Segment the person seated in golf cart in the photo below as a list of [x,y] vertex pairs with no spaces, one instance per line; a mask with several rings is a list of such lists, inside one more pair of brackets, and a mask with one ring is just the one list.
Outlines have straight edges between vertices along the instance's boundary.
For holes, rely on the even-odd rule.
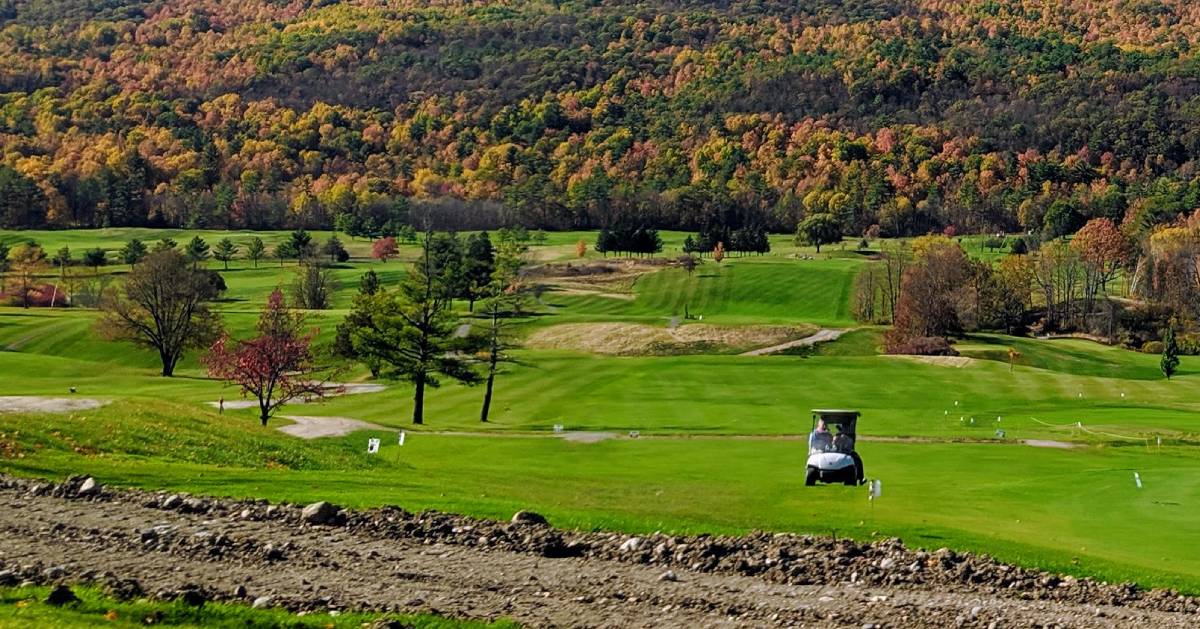
[[809,454],[829,451],[833,449],[834,445],[834,437],[829,431],[824,420],[818,420],[815,429],[810,433],[809,442]]

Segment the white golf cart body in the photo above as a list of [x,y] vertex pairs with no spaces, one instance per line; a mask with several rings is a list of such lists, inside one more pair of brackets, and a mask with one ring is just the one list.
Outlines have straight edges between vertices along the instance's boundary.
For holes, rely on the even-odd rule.
[[839,471],[855,465],[853,458],[848,454],[837,452],[821,452],[812,454],[808,458],[807,465],[823,471]]

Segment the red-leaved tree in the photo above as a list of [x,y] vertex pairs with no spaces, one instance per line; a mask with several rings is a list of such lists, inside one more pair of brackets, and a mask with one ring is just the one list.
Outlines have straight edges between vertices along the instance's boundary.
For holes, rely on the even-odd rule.
[[281,291],[276,289],[270,296],[266,307],[260,316],[257,328],[259,336],[246,341],[232,341],[226,334],[215,342],[203,360],[210,376],[239,386],[244,397],[253,396],[257,398],[262,426],[266,425],[270,417],[278,407],[297,398],[321,398],[338,391],[325,380],[317,377],[318,368],[310,345],[317,331],[303,332],[304,315],[288,307]]
[[390,236],[381,239],[374,242],[372,248],[372,257],[386,263],[387,260],[398,255],[398,249],[395,238]]

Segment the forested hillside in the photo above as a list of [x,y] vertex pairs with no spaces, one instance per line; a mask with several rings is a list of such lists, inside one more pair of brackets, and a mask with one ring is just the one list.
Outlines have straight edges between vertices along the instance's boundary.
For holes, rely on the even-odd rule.
[[203,227],[339,227],[369,232],[393,228],[417,212],[434,212],[444,226],[596,227],[628,220],[661,227],[756,224],[791,230],[807,212],[832,213],[852,235],[878,225],[884,235],[919,234],[953,225],[958,231],[1032,229],[1054,235],[1074,231],[1090,217],[1112,217],[1133,234],[1200,206],[1200,48],[1200,6],[1180,0],[985,0],[531,1],[303,0],[0,0],[0,227],[159,225]]

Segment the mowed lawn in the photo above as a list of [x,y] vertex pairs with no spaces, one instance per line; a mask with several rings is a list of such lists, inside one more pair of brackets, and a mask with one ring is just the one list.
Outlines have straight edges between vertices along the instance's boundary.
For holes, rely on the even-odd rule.
[[[1200,482],[1200,401],[1196,397],[1200,360],[1185,356],[1180,375],[1168,383],[1158,374],[1158,358],[1082,341],[1045,341],[979,334],[958,343],[967,360],[952,363],[879,356],[880,329],[863,327],[813,351],[774,356],[692,355],[607,357],[580,352],[520,349],[497,383],[491,423],[477,421],[482,389],[449,384],[427,394],[427,426],[410,427],[411,386],[387,381],[387,391],[283,408],[280,414],[343,416],[384,425],[385,430],[306,442],[275,431],[283,417],[262,429],[252,411],[230,410],[221,416],[205,403],[238,394],[205,377],[192,351],[175,379],[158,378],[154,353],[96,337],[93,311],[0,309],[0,395],[68,395],[67,389],[113,402],[102,409],[60,415],[0,414],[0,452],[18,453],[0,461],[2,470],[54,476],[85,472],[121,484],[298,501],[322,498],[357,507],[388,503],[498,517],[529,507],[565,526],[635,531],[740,532],[758,528],[864,537],[898,535],[919,546],[977,550],[1029,565],[1200,591],[1200,558],[1190,551],[1200,540],[1195,508]],[[685,311],[717,325],[802,324],[850,328],[849,294],[863,257],[836,249],[820,255],[775,236],[773,255],[707,260],[692,275],[673,267],[637,276],[623,298],[547,291],[517,333],[562,323],[625,321],[665,326]],[[814,407],[851,407],[865,412],[859,429],[868,476],[883,480],[885,497],[871,508],[862,489],[836,486],[803,488],[804,436]],[[250,333],[259,306],[273,288],[290,286],[296,263],[236,261],[224,275],[229,291],[215,307],[235,336]],[[341,284],[331,311],[309,313],[322,341],[329,341],[367,268],[393,286],[405,273],[402,261],[370,261],[368,243],[344,240],[356,257],[334,270]],[[9,242],[32,234],[50,250],[68,242],[76,254],[101,242],[115,249],[132,235],[157,241],[159,231],[107,230],[83,232],[0,233]],[[575,261],[575,241],[594,241],[594,233],[552,233],[529,254],[540,261]],[[609,432],[615,437],[594,444],[570,443],[551,436],[556,423],[571,431]],[[1070,449],[1023,446],[1024,439],[1056,440],[1080,446]],[[385,451],[373,458],[364,452],[369,436],[382,437]],[[671,233],[663,238],[674,256],[685,234]],[[356,367],[340,377],[365,382],[370,375]],[[403,450],[393,445],[400,428],[411,434]],[[1010,345],[1022,353],[1015,366],[1006,363]],[[417,248],[406,245],[401,257],[414,258]],[[1145,480],[1142,490],[1133,485],[1134,470]],[[182,244],[194,232],[172,232]],[[204,232],[211,245],[224,234]]]
[[[307,443],[258,427],[252,416],[217,416],[161,402],[134,410],[126,403],[107,409],[82,413],[34,428],[35,416],[3,416],[0,430],[9,434],[25,422],[24,457],[5,462],[10,471],[60,477],[69,473],[90,473],[108,482],[222,495],[263,497],[299,502],[327,499],[349,506],[397,504],[414,511],[429,508],[503,518],[522,508],[536,509],[561,526],[643,532],[655,531],[738,533],[756,529],[805,532],[864,538],[894,534],[919,547],[971,549],[1029,565],[1115,579],[1200,590],[1200,557],[1185,551],[1200,542],[1200,522],[1189,515],[1200,491],[1200,464],[1187,447],[1161,449],[1090,447],[1068,450],[1004,444],[864,442],[860,448],[870,476],[883,479],[883,497],[871,506],[862,487],[803,487],[803,444],[788,440],[737,438],[663,438],[615,439],[589,444],[544,437],[412,434],[401,449],[391,432],[370,431]],[[380,455],[365,455],[367,437],[384,439]],[[1132,472],[1139,471],[1145,487],[1135,487]]]

